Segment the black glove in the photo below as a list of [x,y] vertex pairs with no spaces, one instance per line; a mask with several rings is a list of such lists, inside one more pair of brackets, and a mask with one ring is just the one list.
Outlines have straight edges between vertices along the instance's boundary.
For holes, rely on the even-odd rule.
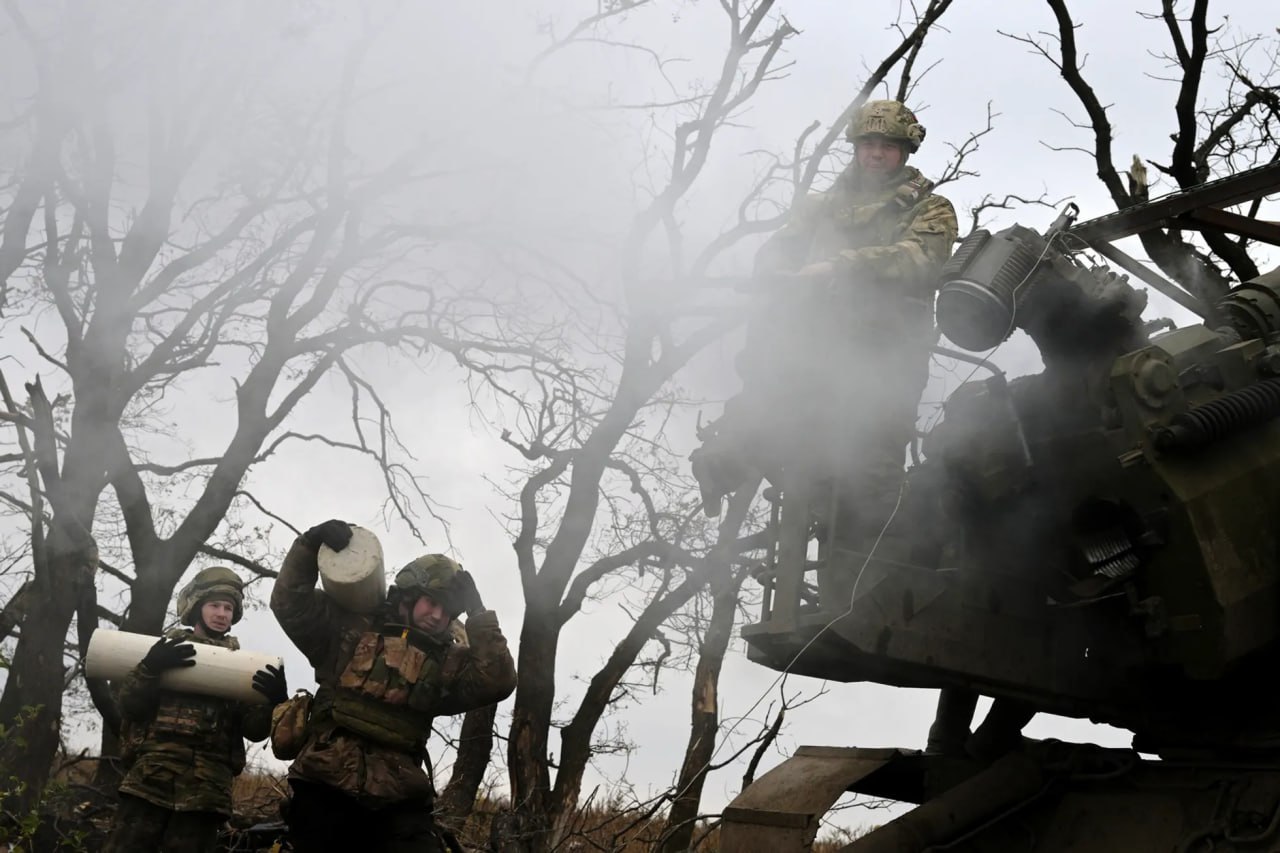
[[473,577],[464,570],[456,574],[453,581],[453,591],[465,612],[470,616],[485,610],[484,606]]
[[171,669],[195,666],[194,658],[196,651],[193,645],[184,638],[180,637],[161,638],[154,644],[140,663],[151,673],[157,675]]
[[347,522],[335,519],[331,519],[307,530],[301,537],[313,548],[318,549],[321,544],[327,545],[335,551],[341,551],[348,545],[352,537],[352,528]]
[[286,701],[289,697],[285,674],[283,668],[268,665],[254,674],[252,682],[253,689],[264,695],[272,706],[278,705]]

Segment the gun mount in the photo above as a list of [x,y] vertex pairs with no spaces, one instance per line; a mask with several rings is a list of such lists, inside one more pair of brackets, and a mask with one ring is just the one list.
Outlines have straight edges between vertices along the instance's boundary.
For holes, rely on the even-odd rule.
[[[1033,339],[1045,363],[1042,373],[1006,380],[1002,374],[964,383],[946,400],[942,422],[924,439],[924,459],[911,468],[895,520],[869,554],[810,545],[809,486],[797,475],[776,484],[773,523],[777,541],[759,575],[765,587],[760,621],[743,629],[751,659],[772,668],[839,681],[869,681],[898,686],[974,690],[1052,713],[1108,723],[1134,731],[1134,749],[1162,757],[1155,763],[1123,751],[1076,752],[1070,762],[1043,749],[991,765],[960,767],[941,757],[897,752],[808,748],[742,793],[727,813],[726,849],[759,849],[761,827],[773,820],[804,832],[845,788],[921,803],[910,845],[899,820],[848,846],[848,850],[1002,849],[996,788],[1016,791],[1019,804],[1037,800],[1042,829],[1061,817],[1068,781],[1112,772],[1072,762],[1101,762],[1163,790],[1149,803],[1208,815],[1216,809],[1187,792],[1203,784],[1245,786],[1268,803],[1261,826],[1213,825],[1202,837],[1243,845],[1280,829],[1280,700],[1256,686],[1280,661],[1280,383],[1280,269],[1250,280],[1211,301],[1149,271],[1107,241],[1155,227],[1213,228],[1280,245],[1280,227],[1216,209],[1280,189],[1280,167],[1273,164],[1077,225],[1070,209],[1043,235],[1020,226],[967,236],[945,268],[936,307],[937,324],[954,344],[975,351],[991,349],[1019,328]],[[1089,249],[1195,312],[1204,323],[1165,331],[1141,319],[1147,296],[1108,266],[1085,261]],[[1142,820],[1117,821],[1147,846],[1090,846],[1082,849],[1159,849]],[[945,831],[920,812],[931,807],[972,818]],[[831,601],[832,576],[854,579],[846,595]],[[1095,788],[1116,811],[1144,808]],[[796,773],[827,781],[804,793]],[[750,825],[754,847],[728,842]],[[1076,849],[1047,843],[1033,850]]]

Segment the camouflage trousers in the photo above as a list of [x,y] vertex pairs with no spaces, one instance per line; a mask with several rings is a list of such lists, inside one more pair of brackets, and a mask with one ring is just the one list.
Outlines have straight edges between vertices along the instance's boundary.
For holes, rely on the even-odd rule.
[[327,786],[291,779],[292,796],[285,808],[291,848],[296,853],[317,853],[321,851],[358,850],[366,853],[446,853],[449,849],[434,819],[431,802],[426,800],[392,804],[382,808],[368,808],[353,798]]
[[914,440],[918,403],[927,382],[932,327],[902,327],[898,335],[882,330],[861,340],[821,333],[812,327],[822,316],[807,318],[807,336],[794,331],[789,348],[758,330],[736,360],[743,385],[739,393],[726,401],[722,416],[702,432],[703,445],[690,457],[705,500],[733,493],[755,471],[777,485],[784,469],[801,473],[821,494],[822,512],[830,512],[833,498],[842,521],[858,515],[862,527],[876,527],[886,514],[878,507],[859,506],[883,502],[879,494],[866,499],[867,492],[890,492],[896,500],[908,444]]
[[214,853],[218,848],[218,833],[226,819],[224,815],[212,812],[178,812],[158,806],[140,798],[122,794],[115,816],[112,833],[104,849],[105,853]]
[[691,456],[693,473],[714,511],[717,497],[734,493],[755,471],[780,486],[784,469],[795,471],[809,484],[811,517],[822,530],[833,530],[837,539],[848,541],[876,536],[893,513],[903,483],[908,444],[914,439],[914,399],[899,400],[894,418],[881,413],[850,430],[844,422],[815,417],[800,425],[775,423],[751,411],[767,408],[754,398],[762,395],[746,392],[730,401],[716,431]]

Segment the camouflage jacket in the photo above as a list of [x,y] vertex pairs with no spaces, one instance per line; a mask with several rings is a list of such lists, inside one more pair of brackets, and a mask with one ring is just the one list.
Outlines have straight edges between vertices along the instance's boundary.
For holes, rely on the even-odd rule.
[[314,667],[318,688],[303,747],[291,767],[289,777],[330,786],[373,806],[433,796],[432,782],[422,766],[433,717],[461,713],[502,701],[515,689],[515,665],[494,612],[484,610],[448,636],[428,641],[419,633],[389,623],[395,617],[388,611],[363,616],[346,610],[316,587],[318,569],[315,550],[299,537],[287,555],[272,592],[270,606],[284,630]]
[[865,186],[855,162],[842,173],[829,191],[812,195],[795,205],[788,223],[768,240],[757,256],[757,273],[790,272],[812,262],[832,261],[841,280],[872,282],[876,292],[926,303],[931,308],[938,273],[950,254],[958,234],[957,216],[950,201],[931,192],[933,184],[913,167],[904,167],[886,185]]
[[[246,761],[244,739],[261,742],[269,734],[271,707],[266,704],[245,704],[208,696],[164,690],[159,687],[159,678],[139,663],[117,687],[122,716],[122,752],[127,770],[119,792],[135,796],[161,807],[179,811],[207,811],[228,815],[232,813],[231,791],[234,777],[242,771]],[[180,637],[188,641],[238,649],[238,641],[230,635],[217,639],[200,637],[185,627],[166,632],[165,637]]]

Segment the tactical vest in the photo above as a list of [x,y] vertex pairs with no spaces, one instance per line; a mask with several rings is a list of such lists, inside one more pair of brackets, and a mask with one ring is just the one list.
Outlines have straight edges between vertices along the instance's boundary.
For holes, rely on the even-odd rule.
[[913,177],[899,185],[895,191],[894,200],[901,210],[906,211],[911,209],[931,194],[936,183],[920,174]]
[[[155,715],[144,723],[125,723],[121,733],[121,756],[128,767],[149,742],[162,746],[169,744],[197,749],[208,754],[221,756],[237,776],[246,765],[246,755],[239,727],[236,723],[236,704],[226,700],[203,695],[160,690]],[[180,638],[189,642],[236,650],[240,648],[238,640],[230,635],[217,641],[198,637],[186,629],[176,629],[165,633],[165,638]]]
[[436,708],[466,657],[459,644],[424,649],[409,641],[408,630],[396,636],[369,631],[359,635],[351,654],[336,683],[323,685],[317,691],[311,720],[321,726],[332,724],[385,747],[415,755],[423,753]]
[[188,745],[205,752],[223,756],[235,774],[239,774],[245,768],[246,758],[243,741],[234,720],[231,705],[226,701],[206,696],[166,691],[162,691],[154,718],[146,724],[142,738],[160,744]]
[[889,245],[901,239],[910,221],[909,212],[932,194],[933,182],[921,175],[917,174],[888,191],[859,193],[846,185],[824,195],[823,204],[808,255],[808,262],[824,260],[842,250]]

